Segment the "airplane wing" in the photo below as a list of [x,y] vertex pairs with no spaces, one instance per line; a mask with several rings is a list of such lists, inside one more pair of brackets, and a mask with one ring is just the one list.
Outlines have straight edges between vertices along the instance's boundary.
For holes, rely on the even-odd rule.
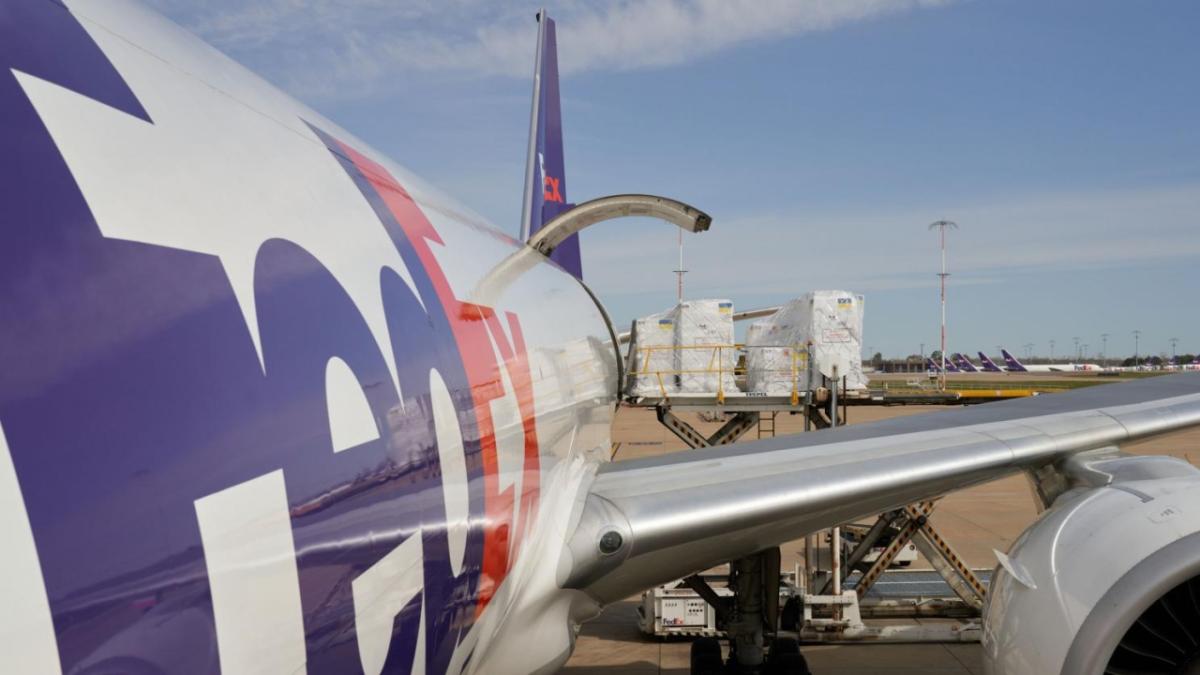
[[818,530],[1058,460],[1071,454],[1110,446],[1200,424],[1200,373],[1175,375],[885,421],[605,465],[595,476],[560,570],[563,586],[583,590],[603,605],[649,587],[789,541]]

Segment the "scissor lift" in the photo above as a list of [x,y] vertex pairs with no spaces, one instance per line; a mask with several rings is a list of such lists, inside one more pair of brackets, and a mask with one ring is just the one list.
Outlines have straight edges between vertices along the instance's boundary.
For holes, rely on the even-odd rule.
[[[979,640],[978,618],[987,588],[929,521],[938,500],[931,500],[879,515],[847,555],[843,551],[841,528],[831,529],[826,555],[817,556],[817,536],[806,538],[805,565],[794,572],[794,601],[801,611],[789,610],[795,620],[784,621],[784,631],[792,630],[805,642],[872,641],[915,642],[957,642]],[[910,404],[918,401],[899,401],[868,392],[845,392],[834,386],[780,396],[761,396],[731,393],[663,395],[657,398],[626,399],[627,405],[654,409],[659,422],[692,449],[735,443],[753,429],[759,439],[774,437],[779,412],[802,415],[806,431],[845,424],[848,406]],[[890,569],[895,559],[911,541],[953,593],[904,597],[871,598],[871,589]],[[864,617],[952,618],[964,621],[921,625],[866,625]],[[688,412],[724,415],[725,423],[710,435],[700,431],[683,416]],[[922,395],[920,403],[957,404],[980,402],[978,398],[964,400],[953,391]],[[685,587],[695,587],[696,597],[718,600],[701,578],[670,586],[675,594],[686,593]],[[854,570],[871,557],[875,558],[850,589],[844,588],[845,570]],[[827,561],[831,569],[820,569],[819,560]]]

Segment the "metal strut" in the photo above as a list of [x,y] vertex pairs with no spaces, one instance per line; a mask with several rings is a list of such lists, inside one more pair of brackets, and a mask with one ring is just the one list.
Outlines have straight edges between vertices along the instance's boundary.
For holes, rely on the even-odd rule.
[[[852,571],[872,550],[877,542],[892,525],[903,518],[903,511],[897,510],[881,514],[847,557],[844,563],[846,569]],[[832,577],[825,584],[817,595],[830,595],[832,591]],[[900,545],[892,555],[892,559],[904,546]]]
[[819,430],[829,428],[833,425],[830,418],[826,417],[819,407],[815,405],[805,405],[803,413],[812,426]]
[[[860,599],[888,568],[904,546],[912,541],[954,592],[969,606],[977,610],[982,608],[987,589],[949,544],[938,534],[929,521],[929,517],[934,509],[936,500],[928,500],[915,505],[906,506],[899,517],[903,522],[900,530],[872,566],[861,577],[855,589]],[[889,516],[885,514],[880,520]]]
[[741,411],[736,413],[718,430],[711,436],[706,437],[684,420],[673,414],[666,406],[658,406],[656,410],[658,420],[691,448],[702,448],[733,443],[758,423],[760,413],[756,411]]

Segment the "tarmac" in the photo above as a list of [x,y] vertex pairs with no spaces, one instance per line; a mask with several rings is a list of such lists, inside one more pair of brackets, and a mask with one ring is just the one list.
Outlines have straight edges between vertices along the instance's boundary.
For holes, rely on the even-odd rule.
[[[992,568],[997,564],[993,550],[1005,551],[1037,515],[1027,480],[1020,474],[953,493],[940,500],[931,519],[937,529],[972,568]],[[583,625],[573,656],[560,672],[566,675],[646,675],[663,673],[688,674],[690,642],[684,639],[660,641],[642,635],[637,628],[637,596],[608,607],[600,616]],[[806,645],[801,648],[814,675],[864,675],[880,673],[947,675],[977,675],[983,673],[979,644],[854,644],[850,645]],[[622,407],[613,423],[613,441],[618,444],[614,462],[688,449],[672,433],[658,423],[652,410]],[[1191,429],[1124,447],[1129,453],[1174,455],[1200,467],[1200,429]],[[853,424],[914,414],[935,414],[953,408],[937,406],[896,406],[849,408],[848,423]],[[804,432],[801,417],[782,414],[776,420],[776,436]],[[789,571],[802,553],[802,541],[781,545],[782,568]],[[704,433],[715,431],[719,424],[702,422],[693,416],[688,420]],[[742,440],[754,440],[758,434],[752,428]],[[928,568],[928,563],[918,559],[913,568]],[[897,623],[896,618],[866,623]]]

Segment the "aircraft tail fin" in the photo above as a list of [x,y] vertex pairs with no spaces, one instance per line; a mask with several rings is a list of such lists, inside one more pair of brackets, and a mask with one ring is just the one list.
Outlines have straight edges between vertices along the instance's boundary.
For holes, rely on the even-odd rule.
[[984,353],[981,351],[976,354],[978,354],[982,367],[985,372],[1003,372],[1001,368],[996,364]]
[[964,372],[978,372],[979,369],[972,363],[969,360],[966,356],[960,353],[954,353],[951,358],[953,362],[958,368]]
[[[955,365],[952,357],[946,357],[944,361],[945,371],[947,373],[957,373],[962,371]],[[931,357],[927,357],[927,369],[936,372],[941,372],[943,364]]]
[[1027,372],[1027,368],[1020,363],[1019,360],[1006,350],[1002,348],[1001,352],[1004,360],[1008,369],[1008,370],[1016,372]]
[[[521,228],[521,241],[526,242],[546,223],[575,205],[566,201],[566,187],[555,23],[543,10],[538,13],[539,33],[535,70],[529,144]],[[576,233],[557,246],[550,258],[576,277],[582,279],[582,268],[579,238]]]

